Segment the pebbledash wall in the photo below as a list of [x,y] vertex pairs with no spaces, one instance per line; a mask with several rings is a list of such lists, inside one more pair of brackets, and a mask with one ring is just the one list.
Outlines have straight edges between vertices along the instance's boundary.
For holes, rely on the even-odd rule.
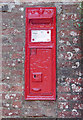
[[[54,2],[44,1],[40,2],[36,1],[28,2],[14,2],[12,1],[6,2],[7,0],[5,2],[1,1],[0,4],[0,10],[2,13],[2,59],[3,57],[2,64],[2,80],[0,86],[2,86],[2,118],[19,118],[36,117],[40,117],[67,118],[81,118],[83,117],[83,113],[82,112],[83,108],[82,85],[82,80],[83,72],[82,65],[83,61],[82,50],[82,24],[83,20],[82,16],[83,16],[82,12],[83,8],[81,2],[58,2],[52,1]],[[57,87],[56,85],[57,92],[56,101],[25,101],[24,96],[24,86],[25,82],[24,73],[25,48],[25,8],[30,6],[49,6],[54,7],[54,5],[57,9],[57,51],[56,49],[57,57],[57,61],[56,59],[57,65]]]

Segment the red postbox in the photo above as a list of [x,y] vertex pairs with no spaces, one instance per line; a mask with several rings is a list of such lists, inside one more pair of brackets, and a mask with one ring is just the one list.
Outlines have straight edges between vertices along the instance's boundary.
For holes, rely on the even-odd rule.
[[37,7],[33,8],[26,8],[26,35],[25,52],[25,99],[28,100],[55,100],[56,98],[56,8],[54,7]]

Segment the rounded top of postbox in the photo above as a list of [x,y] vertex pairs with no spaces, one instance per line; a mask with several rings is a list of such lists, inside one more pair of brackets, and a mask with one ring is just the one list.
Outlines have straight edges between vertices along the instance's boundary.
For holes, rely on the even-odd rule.
[[47,7],[45,8],[41,7],[39,8],[27,8],[28,17],[29,19],[33,19],[38,18],[36,19],[47,18],[52,18],[54,13],[54,6],[53,8],[51,7]]

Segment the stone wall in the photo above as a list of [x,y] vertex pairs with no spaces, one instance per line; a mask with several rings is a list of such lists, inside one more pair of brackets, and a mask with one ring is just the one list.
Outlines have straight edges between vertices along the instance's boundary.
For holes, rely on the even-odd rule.
[[[83,19],[81,14],[83,9],[80,2],[76,2],[72,3],[72,2],[67,3],[63,2],[57,2],[51,1],[45,2],[36,1],[36,3],[34,2],[30,2],[31,0],[28,2],[21,2],[17,1],[17,2],[9,0],[9,4],[7,0],[4,0],[5,3],[2,2],[4,1],[0,1],[0,10],[2,14],[2,59],[2,79],[0,85],[1,88],[2,86],[2,117],[5,118],[18,118],[37,117],[41,117],[68,118],[82,118],[83,113],[82,112],[83,107],[82,86],[82,78],[83,74],[82,67],[83,60],[82,49],[82,25]],[[57,9],[57,61],[57,69],[57,87],[56,85],[57,92],[56,101],[25,101],[24,96],[24,80],[25,82],[24,74],[24,70],[25,48],[25,8],[31,6],[49,6],[54,7],[54,5]]]

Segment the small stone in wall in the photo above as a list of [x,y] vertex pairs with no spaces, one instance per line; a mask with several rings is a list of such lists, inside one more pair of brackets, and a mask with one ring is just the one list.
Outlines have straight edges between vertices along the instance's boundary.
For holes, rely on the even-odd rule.
[[20,59],[18,59],[18,62],[20,62]]
[[10,97],[7,93],[5,96],[5,99],[10,99]]
[[72,16],[71,14],[71,19],[73,20],[77,20],[77,14],[73,14]]
[[77,36],[77,33],[73,31],[71,31],[70,34],[72,36]]
[[13,97],[16,97],[16,94],[12,94]]
[[77,86],[74,84],[71,85],[72,87],[73,92],[82,92],[82,88],[79,86]]
[[74,68],[74,69],[79,67],[80,63],[78,62],[76,62],[74,66],[71,67]]
[[72,115],[79,115],[78,111],[75,109],[72,110]]
[[80,71],[76,71],[76,75],[81,76],[82,76],[82,73]]
[[71,45],[69,41],[68,42],[67,40],[66,45]]
[[60,53],[59,58],[63,58],[64,56],[65,55],[61,54]]
[[12,66],[15,66],[15,63],[12,63]]
[[61,14],[62,10],[62,6],[60,6],[56,4],[55,5],[57,8],[57,13],[60,14]]
[[29,112],[25,112],[26,116],[28,113]]
[[61,32],[61,36],[64,37],[65,34],[62,30]]
[[18,106],[16,105],[13,107],[18,108]]
[[20,0],[14,0],[16,5],[20,5]]
[[8,5],[4,5],[3,7],[2,5],[2,12],[7,12],[9,10]]
[[71,60],[73,56],[73,53],[71,52],[67,52],[67,54],[66,58],[69,60]]
[[18,10],[23,11],[24,11],[24,8],[21,8]]
[[60,40],[59,43],[61,43],[61,44],[65,42],[62,40]]
[[7,107],[9,107],[9,104],[6,104]]
[[65,20],[66,15],[64,13],[62,16],[62,20]]
[[74,49],[76,53],[81,49],[78,48],[74,48]]
[[8,80],[11,78],[9,77],[5,78]]
[[78,41],[78,39],[76,38],[75,39],[74,37],[73,42],[75,45]]
[[23,15],[21,15],[21,18],[23,18]]
[[9,8],[8,12],[12,12],[12,9],[15,8],[15,4],[14,3],[10,3],[9,5],[8,3],[8,8]]
[[13,114],[11,113],[9,113],[9,116]]

